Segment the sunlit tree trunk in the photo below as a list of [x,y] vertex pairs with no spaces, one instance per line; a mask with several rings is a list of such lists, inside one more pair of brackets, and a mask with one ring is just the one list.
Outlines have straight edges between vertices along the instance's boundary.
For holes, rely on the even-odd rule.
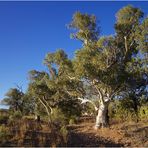
[[38,108],[37,104],[35,104],[35,108],[34,113],[35,113],[35,117],[34,117],[36,121],[40,121],[40,117],[38,113]]
[[108,124],[108,114],[107,116],[108,112],[108,109],[109,101],[105,102],[101,102],[100,104],[96,118],[95,130],[96,129],[97,129],[101,127],[105,127],[108,126],[109,122]]

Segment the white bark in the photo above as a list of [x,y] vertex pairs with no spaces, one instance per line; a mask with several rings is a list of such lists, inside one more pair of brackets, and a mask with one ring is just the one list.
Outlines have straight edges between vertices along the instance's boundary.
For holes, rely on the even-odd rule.
[[[96,89],[98,96],[98,97],[100,104],[99,108],[97,107],[93,101],[86,98],[82,98],[78,97],[78,99],[82,101],[81,104],[89,102],[90,103],[91,103],[97,112],[96,120],[95,129],[97,129],[102,126],[103,127],[107,125],[107,123],[108,125],[106,116],[107,112],[109,103],[111,101],[111,97],[110,96],[108,92],[107,94],[107,91],[97,86],[98,81],[97,79],[93,79],[95,80],[91,81],[91,85]],[[68,77],[70,80],[74,80],[77,78],[68,76]],[[72,94],[68,91],[66,92],[70,95]]]
[[125,52],[126,54],[128,50],[127,43],[127,38],[128,37],[124,36],[125,44],[125,48],[126,52]]
[[96,122],[95,129],[97,129],[101,127],[102,126],[103,127],[107,125],[106,119],[106,115],[107,107],[105,104],[101,104],[99,108],[98,113],[96,117]]
[[96,120],[95,129],[97,129],[101,127],[102,126],[103,127],[107,126],[107,122],[106,115],[109,103],[110,99],[108,98],[104,98],[104,102],[101,102],[99,107],[97,117],[96,115]]
[[87,102],[91,103],[94,107],[97,112],[98,108],[93,101],[92,101],[88,99],[84,99],[79,97],[78,99],[82,101],[81,104],[87,103]]
[[[45,108],[48,115],[48,118],[49,118],[49,122],[51,122],[51,117],[50,116],[53,112],[52,108],[49,105],[46,100],[44,99],[44,97],[42,99],[41,98],[38,98],[41,103],[44,107]],[[50,108],[50,111],[49,111]],[[45,103],[44,102],[45,101]],[[43,99],[43,100],[42,100]],[[43,100],[44,100],[44,101]]]
[[43,101],[39,98],[39,100],[45,108],[48,115],[49,117],[50,115],[50,113],[48,108]]

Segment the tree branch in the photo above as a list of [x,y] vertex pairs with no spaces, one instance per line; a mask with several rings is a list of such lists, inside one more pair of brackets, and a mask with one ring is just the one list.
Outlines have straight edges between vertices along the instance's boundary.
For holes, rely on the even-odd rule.
[[78,97],[79,98],[77,99],[82,101],[81,104],[87,103],[87,102],[91,103],[94,107],[97,112],[98,108],[93,101],[89,100],[90,99],[85,99]]
[[101,91],[98,87],[97,85],[94,85],[96,89],[99,94],[99,98],[102,104],[104,104],[104,102],[103,95]]
[[51,115],[53,112],[53,110],[46,100],[44,95],[43,98],[43,99],[46,104],[50,109],[51,111]]
[[125,50],[126,50],[125,54],[126,54],[128,50],[127,43],[127,38],[128,37],[124,36],[125,44]]
[[40,98],[38,98],[39,100],[45,108],[48,115],[49,117],[50,115],[50,113],[47,106],[46,105]]
[[120,91],[121,91],[122,87],[120,87],[120,85],[117,87],[116,88],[113,92],[110,97],[112,99],[115,95],[116,94]]

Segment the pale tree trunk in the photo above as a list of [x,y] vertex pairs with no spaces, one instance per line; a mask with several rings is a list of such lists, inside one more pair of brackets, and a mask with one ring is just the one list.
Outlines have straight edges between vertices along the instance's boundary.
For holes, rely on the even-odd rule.
[[108,124],[108,120],[107,116],[108,110],[109,101],[105,102],[101,102],[100,104],[96,118],[95,130],[96,129],[97,129],[101,127],[106,127]]
[[[49,106],[48,102],[44,99],[44,95],[42,99],[41,98],[38,98],[41,103],[44,107],[45,108],[48,116],[48,121],[50,125],[52,121],[51,121],[51,115],[53,112],[52,108]],[[43,99],[43,100],[42,100]]]
[[35,117],[34,117],[36,121],[40,121],[40,117],[37,110],[37,104],[35,104]]

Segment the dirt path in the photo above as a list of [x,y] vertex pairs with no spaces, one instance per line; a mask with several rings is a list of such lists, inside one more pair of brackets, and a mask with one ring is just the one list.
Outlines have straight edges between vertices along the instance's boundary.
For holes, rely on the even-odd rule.
[[72,146],[77,147],[99,147],[97,146],[102,147],[112,147],[131,146],[148,146],[148,136],[147,138],[148,132],[148,126],[141,124],[128,124],[126,127],[126,124],[120,124],[114,125],[109,128],[101,129],[97,130],[97,131],[92,128],[93,127],[93,123],[80,123],[82,124],[70,126],[68,127],[70,132],[67,146],[72,147]]

